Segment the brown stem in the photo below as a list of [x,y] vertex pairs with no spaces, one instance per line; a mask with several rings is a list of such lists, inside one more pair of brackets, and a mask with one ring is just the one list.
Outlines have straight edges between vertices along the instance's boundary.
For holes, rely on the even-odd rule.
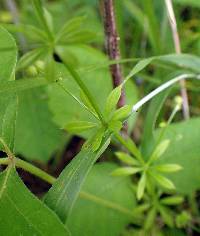
[[[107,53],[110,59],[113,60],[119,60],[120,58],[119,41],[119,37],[117,31],[116,22],[115,17],[113,0],[103,0],[104,16],[104,27],[106,39],[106,45]],[[111,76],[112,74],[113,86],[114,88],[121,84],[123,80],[121,68],[119,64],[115,64],[110,66]],[[118,103],[118,107],[121,107],[125,105],[125,95],[124,90],[123,90],[120,98]]]

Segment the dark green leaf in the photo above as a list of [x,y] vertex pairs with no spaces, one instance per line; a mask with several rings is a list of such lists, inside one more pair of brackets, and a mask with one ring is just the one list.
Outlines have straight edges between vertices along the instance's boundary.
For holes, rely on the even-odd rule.
[[45,198],[45,201],[48,206],[56,212],[63,222],[65,222],[68,220],[75,202],[77,198],[81,188],[88,174],[92,167],[95,162],[106,149],[110,141],[110,135],[104,138],[99,149],[95,153],[92,149],[83,148],[81,151],[71,162],[63,171],[52,187],[47,194]]
[[4,172],[0,174],[0,221],[1,235],[49,235],[56,235],[56,234],[65,236],[70,235],[69,231],[64,226],[54,212],[53,212],[48,208],[32,194],[30,193],[21,180],[13,167],[8,167]]

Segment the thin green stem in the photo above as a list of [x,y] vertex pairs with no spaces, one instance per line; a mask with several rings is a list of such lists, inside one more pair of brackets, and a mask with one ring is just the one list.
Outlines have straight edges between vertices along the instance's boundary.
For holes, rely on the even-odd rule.
[[[38,168],[31,164],[18,158],[15,158],[14,162],[16,167],[21,168],[38,177],[51,184],[53,184],[55,182],[56,178],[48,174],[39,168]],[[9,165],[11,162],[12,161],[8,158],[0,158],[0,164],[3,165]]]
[[96,101],[93,96],[85,85],[81,79],[79,75],[70,65],[63,62],[64,65],[75,80],[76,82],[82,90],[87,97],[90,102],[92,106],[96,112],[100,120],[105,127],[106,123],[104,119],[103,115],[99,108],[98,103],[97,105]]

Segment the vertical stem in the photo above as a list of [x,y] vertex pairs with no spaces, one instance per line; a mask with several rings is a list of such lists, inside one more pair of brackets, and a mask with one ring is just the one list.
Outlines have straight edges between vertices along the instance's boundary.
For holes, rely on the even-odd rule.
[[[103,0],[104,16],[104,27],[106,39],[106,47],[108,55],[111,60],[120,60],[119,39],[117,31],[115,16],[113,0]],[[121,84],[123,80],[121,68],[119,64],[115,64],[110,66],[110,70],[112,75],[113,82],[113,86],[114,88]],[[125,105],[125,95],[124,90],[123,90],[120,98],[118,103],[118,107],[121,107]]]
[[[173,8],[172,1],[170,0],[165,0],[165,3],[167,8],[168,16],[170,24],[173,37],[174,44],[175,50],[177,54],[180,54],[181,52],[180,40],[177,28],[177,25],[175,16]],[[189,107],[188,96],[185,84],[185,80],[181,80],[180,82],[181,90],[181,94],[183,101],[183,115],[185,119],[189,119],[190,116],[189,111]]]
[[[14,24],[18,25],[19,23],[19,14],[17,6],[15,0],[5,0],[5,4],[7,8],[10,12],[11,13],[13,18]],[[25,50],[25,47],[26,43],[25,38],[19,33],[18,32],[18,37],[22,52],[26,51]]]

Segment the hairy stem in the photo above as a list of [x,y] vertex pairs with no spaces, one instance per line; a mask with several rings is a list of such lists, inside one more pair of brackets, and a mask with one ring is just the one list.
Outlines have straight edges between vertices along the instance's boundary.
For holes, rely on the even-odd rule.
[[[173,37],[174,44],[175,50],[177,54],[180,54],[181,52],[180,40],[177,28],[177,25],[175,16],[173,8],[172,1],[170,0],[165,0],[165,3],[167,8],[168,16],[170,24]],[[189,107],[188,96],[185,83],[185,80],[181,80],[180,82],[181,88],[181,94],[183,101],[183,115],[185,119],[189,119],[190,115],[189,111]]]
[[[120,60],[119,40],[118,34],[117,31],[115,16],[113,0],[103,0],[104,16],[104,27],[106,39],[106,47],[108,55],[111,60]],[[122,73],[121,68],[119,64],[113,64],[115,65],[110,65],[110,69],[112,76],[113,82],[113,86],[114,88],[120,85],[123,81]],[[120,98],[118,103],[118,107],[121,107],[125,105],[125,95],[124,90],[123,90]]]

